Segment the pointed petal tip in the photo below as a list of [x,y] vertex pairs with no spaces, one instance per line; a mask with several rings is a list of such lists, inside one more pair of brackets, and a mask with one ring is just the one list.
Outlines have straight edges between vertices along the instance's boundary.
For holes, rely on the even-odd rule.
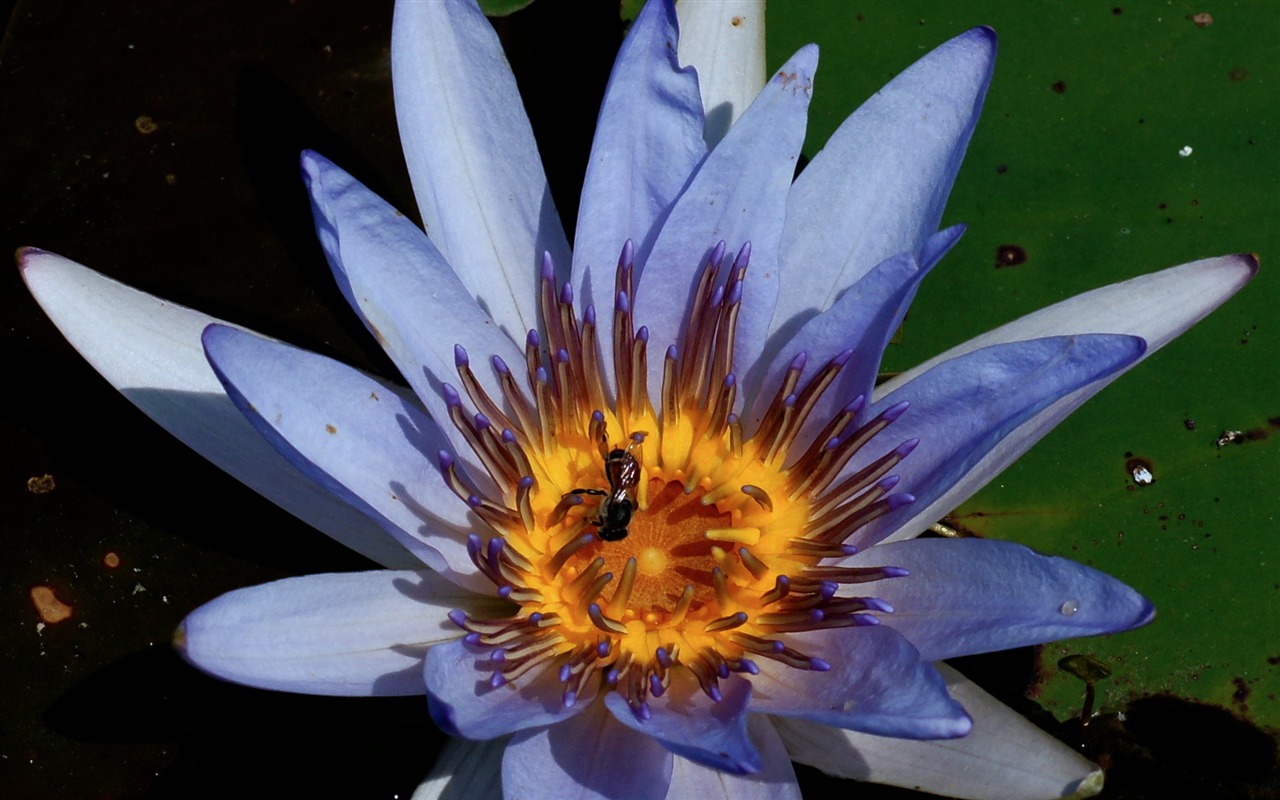
[[1094,769],[1079,782],[1064,800],[1080,800],[1098,795],[1104,787],[1104,772],[1100,769]]
[[309,149],[303,149],[299,155],[299,162],[304,180],[309,183],[320,177],[322,171],[333,166],[332,162],[316,151]]
[[774,75],[775,79],[781,78],[785,85],[794,80],[794,76],[789,78],[785,76],[789,73],[799,73],[805,78],[811,80],[817,69],[819,58],[819,46],[815,43],[810,43],[800,47]]
[[1144,626],[1150,623],[1155,619],[1156,613],[1156,608],[1150,600],[1142,595],[1137,595],[1137,599],[1139,603],[1137,612],[1134,617],[1132,624],[1123,630],[1128,630]]
[[986,25],[981,25],[968,30],[951,40],[955,44],[972,47],[977,51],[986,51],[989,58],[994,58],[998,47],[998,36],[994,28]]
[[14,253],[15,260],[20,273],[24,273],[32,264],[32,260],[43,255],[48,255],[47,251],[31,246],[21,246],[16,249]]
[[230,339],[243,334],[240,330],[225,324],[215,322],[205,326],[200,335],[201,343],[206,359],[220,380],[225,384],[224,376],[217,364],[218,348]]
[[982,39],[989,42],[993,46],[997,44],[998,38],[997,33],[993,27],[985,25],[981,25],[970,30],[965,35],[971,36]]
[[1240,254],[1236,257],[1240,260],[1241,265],[1245,267],[1248,271],[1250,280],[1256,275],[1260,267],[1260,257],[1257,253],[1252,252],[1245,254]]

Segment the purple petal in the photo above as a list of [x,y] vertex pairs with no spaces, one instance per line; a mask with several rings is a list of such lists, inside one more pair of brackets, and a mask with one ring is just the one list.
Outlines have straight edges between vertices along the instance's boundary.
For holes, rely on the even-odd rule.
[[1156,613],[1150,602],[1120,581],[1069,559],[1041,555],[1021,545],[1001,541],[970,539],[918,539],[876,546],[842,562],[852,566],[899,566],[911,571],[907,577],[877,583],[873,594],[894,606],[895,612],[881,620],[911,641],[926,659],[938,660],[1071,638],[1123,631],[1148,623]]
[[885,626],[839,629],[788,636],[798,650],[817,656],[832,665],[829,671],[800,670],[768,662],[760,664],[761,674],[751,679],[755,686],[752,710],[785,717],[796,716],[812,722],[879,735],[915,739],[938,739],[964,736],[971,726],[965,710],[948,695],[942,678],[906,638]]
[[661,800],[667,796],[674,757],[657,741],[618,723],[606,710],[603,703],[593,703],[583,713],[553,726],[521,731],[513,737],[502,762],[502,784],[506,797],[543,797],[567,800],[610,800],[614,798],[633,800]]
[[723,772],[687,759],[677,758],[674,765],[668,799],[673,800],[692,798],[699,800],[802,800],[790,758],[771,718],[763,714],[750,714],[748,718],[748,733],[762,756],[763,768],[757,774],[737,775]]
[[700,690],[696,681],[688,671],[682,669],[673,671],[671,685],[661,697],[650,697],[647,703],[652,715],[641,721],[619,692],[611,692],[605,696],[605,704],[616,719],[627,727],[653,737],[674,754],[723,771],[738,774],[759,772],[764,764],[747,733],[747,705],[753,690],[749,682],[735,675],[719,683],[723,698],[716,703]]
[[792,758],[835,776],[908,788],[942,796],[980,800],[1041,800],[1058,797],[1088,797],[1099,792],[1103,775],[1097,767],[998,701],[945,664],[936,665],[946,682],[949,693],[973,716],[973,728],[964,738],[932,741],[889,738],[822,726],[794,718],[774,720]]
[[[509,364],[523,363],[524,353],[475,302],[438,250],[409,220],[338,167],[311,151],[303,155],[304,175],[311,193],[318,234],[341,290],[437,421],[449,419],[440,392],[440,383],[458,383],[454,346],[461,345],[477,360],[497,354]],[[482,474],[464,438],[449,424],[443,427],[458,457],[472,467],[473,478]],[[500,385],[488,369],[476,369],[476,377],[492,398],[500,397]],[[518,330],[513,333],[522,342],[527,330]]]
[[424,226],[465,287],[501,328],[517,337],[537,326],[535,298],[539,262],[545,250],[557,263],[569,264],[569,247],[553,203],[521,97],[494,30],[474,2],[400,2],[396,6],[392,32],[393,87],[401,141]]
[[[777,258],[787,195],[806,128],[806,119],[818,49],[811,45],[800,50],[774,77],[716,148],[710,153],[672,209],[643,267],[638,266],[637,323],[673,339],[684,326],[695,276],[718,241],[724,240],[729,262],[744,244],[751,243],[751,259],[745,282],[734,350],[734,364],[751,365],[757,361],[778,294]],[[651,358],[649,386],[661,386],[662,359]],[[663,348],[672,342],[660,337],[658,344]]]
[[[660,224],[707,150],[702,138],[703,120],[697,77],[691,69],[681,69],[676,61],[675,44],[677,36],[675,12],[669,2],[646,3],[623,42],[603,100],[583,187],[573,251],[573,284],[578,287],[582,305],[593,303],[599,308],[612,309],[615,265],[624,241],[633,240],[641,263],[652,246]],[[598,320],[599,341],[611,342],[612,314],[601,314]],[[601,353],[608,364],[612,364],[612,347],[605,346]]]
[[528,674],[511,684],[495,687],[490,684],[492,672],[491,649],[472,645],[460,640],[434,646],[427,654],[424,670],[429,709],[434,720],[447,733],[473,739],[487,739],[521,730],[551,725],[574,716],[590,705],[595,693],[594,684],[583,691],[574,705],[566,707],[562,699],[563,689],[555,665]]
[[221,320],[136,290],[54,254],[28,248],[20,252],[21,273],[31,293],[75,349],[116,388],[149,417],[220,468],[286,510],[336,540],[386,567],[419,567],[421,562],[370,519],[296,470],[259,435],[233,405],[206,360],[200,337],[206,326]]
[[697,71],[702,108],[706,109],[707,121],[704,137],[709,146],[715,146],[746,109],[765,84],[765,0],[723,0],[719,2],[684,2],[678,4],[681,28],[678,51],[680,63],[693,66]]
[[226,593],[189,614],[175,633],[175,645],[186,661],[219,678],[261,688],[311,694],[369,696],[421,694],[423,653],[432,645],[458,638],[460,631],[446,618],[449,610],[462,606],[484,614],[493,605],[428,571],[374,571],[370,572],[314,575],[287,579]]
[[[981,347],[1045,336],[1096,332],[1140,335],[1149,345],[1139,362],[1190,327],[1241,289],[1257,272],[1256,256],[1239,255],[1200,260],[1090,291],[1031,314],[967,342],[885,383],[879,393],[890,393],[937,365]],[[1030,417],[931,503],[917,502],[910,507],[913,513],[886,541],[913,536],[965,500],[1024,453],[1030,447],[1090,397],[1129,368],[1104,376],[1064,397]]]
[[832,306],[807,318],[801,315],[794,318],[795,326],[775,331],[774,340],[767,345],[765,358],[771,361],[767,370],[755,368],[748,373],[747,397],[754,399],[746,430],[753,430],[772,399],[779,382],[796,354],[804,352],[816,370],[843,351],[852,350],[854,354],[829,388],[818,398],[794,449],[801,452],[812,440],[813,435],[842,407],[858,396],[871,397],[884,350],[900,326],[922,280],[943,255],[959,240],[965,226],[957,225],[935,234],[927,240],[924,250],[927,260],[918,261],[911,252],[900,253],[881,262],[841,295]]
[[477,571],[466,550],[466,533],[475,527],[464,503],[444,484],[435,457],[447,441],[410,394],[327,358],[222,325],[211,325],[203,335],[208,359],[232,400],[255,428],[298,470],[374,519],[422,562],[464,587],[477,592],[492,592],[493,585]]
[[842,292],[876,264],[898,252],[911,251],[919,256],[927,238],[937,230],[945,203],[980,112],[992,72],[996,48],[994,31],[976,28],[948,41],[898,75],[842,124],[797,179],[789,198],[781,261],[788,290],[780,297],[771,332],[787,325],[797,313],[828,308]]
[[[894,471],[902,478],[898,488],[915,496],[916,502],[891,512],[856,532],[848,542],[863,550],[900,528],[906,520],[917,517],[916,506],[929,506],[970,473],[982,457],[1029,418],[1063,396],[1133,363],[1144,352],[1144,343],[1135,337],[1111,335],[1084,335],[1033,340],[993,346],[945,362],[880,400],[867,412],[869,417],[904,401],[910,403],[908,410],[877,439],[876,444],[855,455],[847,471],[859,469],[898,442],[919,437],[920,444]],[[989,473],[970,483],[973,492],[996,474]]]

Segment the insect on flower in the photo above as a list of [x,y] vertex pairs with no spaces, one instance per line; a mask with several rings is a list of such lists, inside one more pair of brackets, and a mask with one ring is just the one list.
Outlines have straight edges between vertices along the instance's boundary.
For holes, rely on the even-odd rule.
[[640,464],[631,451],[643,441],[648,432],[634,432],[626,448],[610,448],[605,423],[598,411],[592,421],[594,428],[598,423],[600,449],[609,490],[582,488],[576,488],[566,495],[566,500],[574,496],[587,495],[605,497],[599,507],[599,514],[594,523],[597,527],[597,534],[602,541],[620,541],[628,536],[628,526],[637,507],[636,491],[641,475]]

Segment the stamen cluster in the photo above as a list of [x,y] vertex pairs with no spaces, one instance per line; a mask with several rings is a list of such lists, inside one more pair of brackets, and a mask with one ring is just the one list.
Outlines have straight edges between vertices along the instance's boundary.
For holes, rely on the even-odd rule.
[[[648,699],[666,693],[675,669],[687,669],[711,700],[722,699],[719,683],[734,673],[756,674],[759,656],[799,669],[827,671],[829,663],[792,645],[788,633],[873,624],[894,609],[876,597],[852,595],[846,587],[906,575],[896,567],[851,567],[838,562],[856,552],[845,540],[861,526],[912,501],[910,494],[892,492],[899,480],[890,472],[918,443],[908,440],[851,474],[844,474],[851,458],[907,410],[902,403],[864,420],[865,398],[852,399],[801,449],[797,444],[817,402],[852,356],[848,350],[832,359],[805,381],[803,352],[792,359],[757,429],[745,437],[737,414],[733,343],[751,249],[747,244],[726,268],[723,242],[711,250],[694,290],[681,350],[673,343],[664,354],[659,411],[649,401],[647,355],[650,333],[632,318],[634,248],[627,242],[615,272],[611,387],[602,366],[595,309],[588,304],[579,321],[569,284],[556,289],[553,264],[545,257],[540,282],[540,309],[545,332],[529,331],[525,348],[525,391],[500,357],[490,359],[502,395],[495,399],[481,386],[462,347],[454,350],[460,383],[475,411],[468,413],[456,388],[444,386],[450,419],[465,438],[486,474],[469,481],[448,452],[438,457],[448,483],[488,531],[468,536],[470,559],[514,607],[507,617],[480,620],[456,610],[449,616],[486,655],[495,688],[548,668],[556,669],[566,706],[602,685],[623,693],[639,719],[649,717]],[[619,491],[636,503],[625,528],[600,537],[601,523]],[[622,488],[607,468],[611,452],[636,459],[640,479]]]

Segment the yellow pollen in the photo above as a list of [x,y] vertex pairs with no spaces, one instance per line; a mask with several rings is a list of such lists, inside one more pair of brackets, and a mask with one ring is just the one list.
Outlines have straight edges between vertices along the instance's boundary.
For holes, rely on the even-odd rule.
[[640,573],[647,576],[659,575],[666,569],[668,561],[666,553],[657,547],[646,547],[637,553],[637,567]]

